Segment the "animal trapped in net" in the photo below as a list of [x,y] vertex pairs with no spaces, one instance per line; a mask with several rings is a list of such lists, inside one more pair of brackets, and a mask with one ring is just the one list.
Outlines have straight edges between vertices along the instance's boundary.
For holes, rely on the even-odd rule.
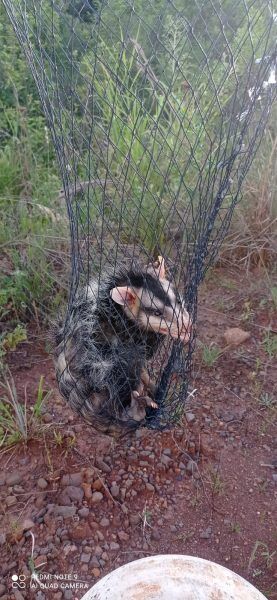
[[194,346],[198,288],[208,268],[214,260],[229,225],[234,208],[241,196],[243,181],[259,145],[276,93],[276,16],[271,2],[260,0],[216,1],[160,0],[149,2],[138,0],[3,0],[19,40],[33,73],[56,151],[63,183],[61,199],[66,201],[71,239],[71,278],[67,311],[55,329],[55,357],[60,391],[74,408],[100,430],[115,433],[128,431],[143,424],[157,429],[180,421],[185,403]]

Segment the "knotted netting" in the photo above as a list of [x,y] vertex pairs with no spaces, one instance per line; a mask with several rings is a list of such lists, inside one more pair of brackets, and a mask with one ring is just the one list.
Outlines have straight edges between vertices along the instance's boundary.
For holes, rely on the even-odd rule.
[[[161,279],[170,281],[181,296],[193,322],[196,318],[198,288],[208,268],[212,263],[229,226],[234,208],[240,198],[243,181],[259,145],[276,92],[276,41],[277,19],[272,2],[261,0],[52,0],[3,0],[34,77],[52,136],[60,169],[68,213],[71,243],[71,277],[67,313],[63,334],[79,327],[78,323],[89,320],[80,307],[85,289],[95,294],[94,303],[101,303],[102,282],[124,265],[126,272],[150,272],[159,279],[159,273],[153,266],[158,256],[163,257],[166,272]],[[146,419],[139,421],[158,428],[176,421],[180,416],[186,399],[195,335],[193,331],[188,343],[170,335],[162,336],[162,341],[147,358],[146,367],[157,385],[152,397],[159,408],[146,408]],[[81,377],[99,379],[107,358],[99,341],[97,370],[92,368],[93,357],[89,357],[89,340],[81,327],[85,343],[79,336],[75,354],[86,363]],[[101,384],[80,386],[76,408],[88,417],[90,394],[99,392]],[[118,419],[116,404],[120,402],[120,385],[126,386],[126,378],[107,371],[107,377],[117,388],[116,402],[108,404],[110,412]],[[121,362],[119,350],[115,350],[117,370],[128,373],[126,352]],[[138,344],[136,324],[124,323],[134,344]],[[111,342],[107,354],[111,363]],[[130,383],[130,393],[138,383]],[[62,348],[67,348],[68,336]]]

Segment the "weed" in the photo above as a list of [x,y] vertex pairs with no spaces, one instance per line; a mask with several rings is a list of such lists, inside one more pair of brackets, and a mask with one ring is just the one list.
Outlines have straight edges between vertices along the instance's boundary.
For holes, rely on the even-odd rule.
[[274,286],[270,288],[270,292],[273,305],[275,310],[277,310],[277,286]]
[[6,375],[2,387],[4,395],[0,400],[0,447],[9,447],[20,441],[24,441],[25,443],[35,435],[41,427],[40,421],[42,404],[49,398],[51,392],[43,392],[43,377],[40,378],[35,405],[30,409],[27,408],[27,395],[25,389],[25,398],[24,403],[20,402],[14,380],[10,373]]
[[243,312],[241,316],[241,320],[245,322],[251,320],[255,313],[254,312],[251,306],[251,301],[245,301],[243,305]]
[[277,354],[277,335],[275,334],[271,334],[268,330],[265,334],[262,342],[264,350],[272,360]]
[[230,524],[230,527],[231,533],[239,534],[241,531],[241,527],[239,523],[234,522]]
[[259,399],[259,403],[261,407],[266,408],[273,408],[277,403],[277,399],[271,394],[267,392],[263,392],[260,397]]
[[271,569],[273,562],[275,554],[276,556],[276,551],[270,552],[267,544],[258,540],[255,543],[252,551],[250,557],[248,564],[248,570],[249,572],[253,563],[256,559],[261,559],[263,568]]
[[223,350],[212,343],[208,346],[203,344],[202,353],[202,360],[204,364],[208,367],[212,367],[221,355]]
[[42,414],[42,405],[47,402],[52,393],[52,389],[46,392],[43,390],[44,378],[45,377],[41,376],[39,382],[36,399],[34,406],[32,408],[33,414],[36,419],[37,419],[41,418]]
[[216,495],[218,496],[222,494],[224,490],[224,483],[218,470],[218,469],[211,468],[209,471],[208,476],[208,480],[211,486],[213,496]]

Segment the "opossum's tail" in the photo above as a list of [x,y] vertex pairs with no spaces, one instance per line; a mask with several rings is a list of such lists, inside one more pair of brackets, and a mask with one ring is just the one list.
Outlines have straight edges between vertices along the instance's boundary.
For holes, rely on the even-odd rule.
[[84,418],[84,420],[97,430],[105,434],[118,438],[134,431],[142,424],[142,421],[138,421],[129,417],[127,411],[123,410],[123,415],[126,415],[126,419],[119,417],[121,416],[116,417],[109,412],[108,407],[105,410],[105,403],[107,399],[102,393],[100,394],[93,393],[93,401],[92,401],[84,395],[79,393],[76,388],[73,388],[69,396],[68,401],[73,410]]

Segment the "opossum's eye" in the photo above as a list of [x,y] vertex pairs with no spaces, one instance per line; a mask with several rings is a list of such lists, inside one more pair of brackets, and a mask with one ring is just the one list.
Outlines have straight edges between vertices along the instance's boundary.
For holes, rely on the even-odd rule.
[[156,316],[162,316],[163,314],[163,312],[161,310],[157,309],[153,311],[153,314]]

